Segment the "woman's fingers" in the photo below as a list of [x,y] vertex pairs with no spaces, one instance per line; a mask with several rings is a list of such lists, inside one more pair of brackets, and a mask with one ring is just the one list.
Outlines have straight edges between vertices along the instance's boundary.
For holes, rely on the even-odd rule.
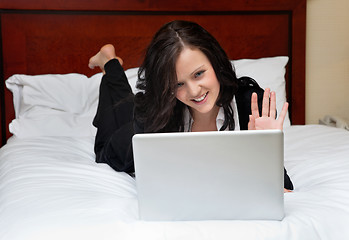
[[252,113],[249,120],[248,127],[249,130],[272,129],[278,129],[282,130],[284,121],[287,115],[288,103],[286,102],[283,107],[277,120],[276,117],[276,92],[271,92],[268,87],[263,94],[262,107],[262,116],[259,115],[258,102],[258,97],[256,93],[253,93],[251,99],[251,111]]
[[270,106],[269,115],[270,117],[275,119],[276,117],[276,95],[274,91],[270,93]]
[[[275,92],[271,92],[269,88],[266,88],[263,95],[262,110],[262,117],[270,117],[275,119],[276,117],[276,96]],[[258,101],[258,97],[256,93],[253,93],[251,99],[251,108],[252,116],[256,119],[261,116],[259,114]],[[286,110],[285,115],[287,111],[287,107]]]
[[254,118],[255,119],[259,117],[258,101],[258,98],[256,93],[252,93],[251,100],[251,111],[252,115]]
[[269,100],[270,93],[270,89],[268,88],[266,88],[264,92],[262,106],[262,116],[264,117],[268,117],[269,115],[269,110],[270,98]]
[[255,117],[254,119],[253,115],[249,115],[248,130],[256,130],[255,123]]

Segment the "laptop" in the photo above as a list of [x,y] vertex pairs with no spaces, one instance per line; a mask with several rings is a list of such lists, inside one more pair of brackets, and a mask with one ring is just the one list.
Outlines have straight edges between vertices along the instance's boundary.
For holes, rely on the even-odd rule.
[[248,131],[230,131],[138,134],[133,137],[133,149],[135,165],[135,172],[138,195],[138,202],[140,219],[148,221],[186,221],[209,220],[282,220],[284,216],[283,169],[283,132],[279,130],[252,130]]

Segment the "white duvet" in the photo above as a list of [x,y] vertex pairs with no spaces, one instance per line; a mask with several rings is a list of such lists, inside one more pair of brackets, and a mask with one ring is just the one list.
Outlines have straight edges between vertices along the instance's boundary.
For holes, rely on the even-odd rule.
[[0,240],[82,239],[86,240],[95,239],[201,239],[301,239],[312,240],[319,239],[340,240],[349,239],[349,131],[316,125],[294,126],[285,129],[285,166],[295,186],[294,192],[285,194],[285,218],[281,221],[207,221],[185,222],[144,222],[138,220],[137,197],[134,179],[124,173],[118,173],[105,164],[95,164],[92,138],[81,138],[77,139],[61,137],[50,138],[46,137],[27,139],[10,139],[7,145],[0,149]]

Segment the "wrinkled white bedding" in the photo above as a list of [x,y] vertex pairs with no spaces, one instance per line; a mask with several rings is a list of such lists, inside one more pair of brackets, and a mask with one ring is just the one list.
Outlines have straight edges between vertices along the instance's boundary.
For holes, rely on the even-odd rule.
[[134,179],[124,173],[118,173],[105,164],[94,163],[93,138],[46,137],[25,139],[12,138],[0,151],[0,240],[83,239],[191,239],[302,239],[327,239],[332,240],[349,239],[349,131],[317,125],[307,126],[293,126],[285,129],[285,166],[295,186],[295,192],[285,194],[285,218],[281,221],[211,221],[189,222],[146,222],[138,221],[137,198]]

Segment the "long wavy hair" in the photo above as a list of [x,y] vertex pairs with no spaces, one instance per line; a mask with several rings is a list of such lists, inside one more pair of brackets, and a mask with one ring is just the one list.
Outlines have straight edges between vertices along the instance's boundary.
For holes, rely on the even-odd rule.
[[228,127],[232,131],[235,127],[234,118],[234,114],[230,104],[236,92],[238,87],[236,74],[225,52],[214,37],[198,24],[193,22],[176,20],[166,24],[156,33],[146,51],[143,63],[139,69],[138,76],[137,88],[141,90],[135,97],[135,118],[140,122],[144,124],[145,132],[166,132],[183,131],[184,127],[183,113],[186,105],[176,99],[177,84],[176,63],[180,54],[185,47],[195,48],[201,50],[209,60],[215,72],[217,78],[220,84],[220,92],[217,100],[216,105],[224,108],[225,120],[221,129],[222,131]]

